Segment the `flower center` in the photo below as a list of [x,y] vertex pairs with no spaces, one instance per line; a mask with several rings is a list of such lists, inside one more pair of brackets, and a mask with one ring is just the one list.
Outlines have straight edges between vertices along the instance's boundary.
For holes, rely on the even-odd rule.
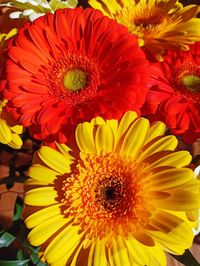
[[97,187],[95,191],[96,193],[95,197],[97,202],[107,210],[114,211],[121,205],[124,198],[126,194],[127,193],[125,184],[124,183],[120,177],[121,181],[119,180],[115,180],[119,178],[114,177],[114,179],[111,175],[111,177],[109,177],[99,183],[98,183]]
[[87,82],[87,77],[85,71],[78,69],[74,69],[66,72],[64,76],[64,86],[68,89],[72,91],[77,91],[85,87]]
[[69,54],[65,58],[61,58],[49,66],[49,72],[46,79],[48,86],[48,91],[50,95],[51,95],[60,101],[64,101],[67,106],[73,106],[84,102],[93,99],[97,94],[97,89],[101,81],[101,74],[102,72],[98,63],[94,61],[90,58],[79,54]]
[[89,238],[108,235],[119,235],[122,227],[125,235],[128,235],[135,228],[149,221],[150,213],[150,203],[146,195],[145,188],[146,180],[145,182],[146,171],[144,166],[139,166],[129,158],[122,158],[117,154],[103,152],[99,155],[88,155],[75,166],[72,174],[68,177],[64,178],[62,186],[63,195],[61,197],[66,209],[63,211],[66,216],[74,218],[75,224],[79,223],[83,231],[84,230],[88,230]]
[[184,77],[183,75],[182,81],[183,85],[189,90],[193,92],[199,92],[200,90],[200,78],[199,76],[191,75],[185,75]]
[[193,64],[189,62],[184,62],[182,63],[178,63],[174,68],[175,70],[171,76],[171,82],[173,87],[175,84],[176,89],[176,93],[181,95],[181,98],[186,98],[188,102],[189,98],[191,101],[196,103],[199,104],[200,98],[200,67],[197,65]]

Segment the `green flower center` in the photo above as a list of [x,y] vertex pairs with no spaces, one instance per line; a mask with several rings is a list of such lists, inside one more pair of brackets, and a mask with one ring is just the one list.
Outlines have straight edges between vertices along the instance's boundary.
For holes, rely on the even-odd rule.
[[85,87],[87,82],[87,77],[86,73],[82,70],[78,69],[73,69],[68,71],[67,71],[64,76],[64,80],[63,80],[65,88],[69,89],[71,91],[77,91]]
[[200,90],[200,77],[193,75],[186,75],[182,78],[182,82],[185,87],[189,90],[193,92],[199,92]]

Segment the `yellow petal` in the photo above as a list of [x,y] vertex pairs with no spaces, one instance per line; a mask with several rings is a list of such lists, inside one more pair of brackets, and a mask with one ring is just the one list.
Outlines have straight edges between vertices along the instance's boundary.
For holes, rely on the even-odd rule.
[[109,119],[111,120],[106,120],[106,124],[110,126],[110,127],[114,133],[115,135],[118,129],[118,120],[114,119]]
[[4,144],[5,144],[9,143],[12,139],[11,131],[7,124],[1,119],[0,120],[0,142]]
[[182,219],[171,213],[165,211],[159,210],[158,211],[152,218],[150,223],[153,228],[158,231],[162,231],[163,232],[168,233],[178,226],[182,223],[183,223],[183,219]]
[[66,145],[64,144],[60,144],[56,142],[56,145],[60,151],[64,156],[66,158],[70,160],[73,160],[73,158],[70,154],[71,149]]
[[131,111],[129,111],[125,113],[120,122],[119,125],[117,133],[117,142],[120,142],[120,140],[123,135],[127,130],[133,122],[138,117],[136,113]]
[[[187,168],[174,168],[176,169],[171,169],[153,174],[150,178],[150,187],[151,187],[155,190],[161,190],[159,191],[172,189],[182,185],[194,178],[193,172],[191,169]],[[150,188],[149,188],[150,190],[152,189]]]
[[147,249],[151,247],[148,247],[139,242],[134,238],[131,236],[129,236],[129,237],[125,239],[125,243],[127,247],[128,251],[129,254],[132,259],[135,263],[135,264],[133,263],[134,266],[137,262],[137,265],[149,265],[150,258],[150,254],[152,254]]
[[114,239],[114,237],[111,241],[112,246],[112,250],[109,256],[113,258],[111,260],[113,261],[114,265],[119,266],[124,265],[131,266],[131,262],[129,257],[128,254],[128,250],[124,242],[119,236],[117,239]]
[[23,126],[19,125],[15,125],[15,126],[10,127],[12,131],[16,133],[17,134],[21,134],[23,131]]
[[91,123],[85,122],[80,124],[79,124],[76,129],[76,132],[75,132],[77,144],[81,152],[83,152],[87,154],[94,154],[96,151],[94,143],[93,129],[94,127]]
[[151,165],[149,169],[151,169],[155,167],[166,166],[173,166],[178,168],[186,166],[191,162],[192,157],[189,152],[185,151],[179,151],[171,153],[167,155],[162,154],[164,155],[162,156],[161,154],[157,153],[150,157],[144,160]]
[[63,156],[61,153],[47,146],[42,146],[39,151],[38,154],[40,158],[43,162],[54,170],[62,174],[71,172],[70,171],[70,167],[71,161]]
[[149,122],[147,119],[143,118],[140,118],[135,121],[127,132],[125,136],[121,147],[120,154],[120,155],[129,156],[133,159],[136,157],[142,146],[145,140],[146,136],[148,132],[149,126]]
[[94,252],[94,260],[93,262],[95,266],[106,266],[108,265],[106,257],[105,248],[105,240],[104,238],[100,240],[101,239],[97,238]]
[[157,200],[156,203],[160,208],[163,208],[167,210],[182,211],[188,211],[195,210],[199,208],[200,208],[200,200],[199,193],[194,193],[190,191],[184,190],[182,190],[178,189],[180,190],[170,191],[172,196],[163,200]]
[[88,266],[92,266],[93,264],[94,257],[94,253],[96,242],[97,241],[93,241],[91,245],[89,250],[88,261]]
[[68,222],[70,221],[61,215],[58,215],[46,220],[32,229],[29,234],[28,237],[28,239],[32,245],[37,246],[38,246],[44,243],[50,237],[55,233],[63,226]]
[[176,228],[170,232],[169,233],[165,233],[158,231],[151,231],[149,232],[155,240],[163,246],[168,252],[178,254],[176,255],[183,254],[185,250],[186,249],[191,247],[194,236],[194,235],[191,228],[187,223],[184,222],[181,224]]
[[51,242],[46,249],[44,253],[44,256],[50,264],[54,263],[58,260],[64,256],[67,264],[68,260],[76,248],[78,244],[80,244],[81,239],[83,235],[83,231],[80,235],[79,233],[80,227],[69,224],[60,232],[58,234]]
[[61,174],[57,172],[42,165],[38,164],[35,164],[31,166],[28,171],[28,176],[36,180],[41,181],[47,184],[51,183]]
[[47,220],[55,216],[56,216],[61,213],[61,209],[60,208],[61,204],[56,204],[42,209],[38,211],[27,217],[25,221],[26,225],[28,228],[32,228],[42,223],[46,220]]
[[121,265],[125,265],[129,266],[129,265],[131,266],[132,265],[129,254],[128,253],[128,249],[123,238],[120,236],[119,236],[116,242],[118,246],[119,254],[121,262]]
[[100,125],[97,129],[95,139],[95,143],[97,155],[101,153],[101,151],[105,151],[110,152],[114,150],[114,141],[115,141],[113,132],[111,128],[106,124],[102,125]]
[[167,259],[165,253],[161,247],[161,246],[157,244],[156,246],[148,248],[150,249],[149,251],[151,255],[149,265],[156,266],[166,266],[167,264]]
[[140,155],[139,159],[142,160],[151,155],[155,154],[156,152],[168,150],[174,151],[178,143],[178,141],[175,136],[170,135],[168,136],[163,137],[158,140],[154,142],[147,143],[143,148]]
[[91,123],[91,124],[96,126],[97,125],[102,125],[106,123],[104,119],[101,117],[96,117],[92,119],[90,123]]
[[136,231],[135,233],[134,231],[134,236],[136,239],[138,241],[146,246],[151,246],[151,247],[155,245],[154,239],[148,234],[144,231]]
[[25,204],[35,206],[45,206],[50,205],[56,203],[57,203],[56,197],[58,196],[57,193],[53,187],[44,187],[40,188],[36,188],[26,192],[25,194],[25,198],[24,200]]
[[12,138],[10,142],[8,144],[9,146],[15,149],[20,149],[23,143],[22,140],[19,135],[15,134],[12,134]]
[[155,138],[159,136],[163,136],[166,130],[166,126],[163,122],[159,121],[160,122],[156,122],[152,123],[147,135],[145,142],[145,144],[146,144]]

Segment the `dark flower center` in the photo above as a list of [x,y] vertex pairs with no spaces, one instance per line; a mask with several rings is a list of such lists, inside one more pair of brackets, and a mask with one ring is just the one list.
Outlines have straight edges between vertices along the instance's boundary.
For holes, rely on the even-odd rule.
[[125,197],[126,193],[125,184],[121,181],[123,180],[119,180],[113,179],[112,177],[102,182],[102,183],[98,185],[98,189],[96,191],[96,198],[97,202],[107,210],[113,211],[120,206],[122,202]]

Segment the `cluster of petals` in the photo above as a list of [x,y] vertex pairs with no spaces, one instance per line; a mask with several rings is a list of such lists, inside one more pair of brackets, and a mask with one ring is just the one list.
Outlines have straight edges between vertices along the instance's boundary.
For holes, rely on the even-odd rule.
[[54,13],[56,9],[65,8],[73,8],[77,6],[78,2],[77,0],[64,0],[66,1],[58,0],[49,0],[51,1],[43,0],[22,0],[6,1],[2,0],[0,6],[7,7],[9,7],[10,15],[9,15],[11,19],[17,19],[22,18],[26,19],[27,18],[31,21],[33,21],[39,17],[42,16],[48,12]]
[[7,102],[2,96],[2,91],[4,87],[5,83],[4,76],[4,68],[5,62],[4,53],[4,49],[6,49],[6,44],[9,38],[10,38],[16,34],[17,30],[13,29],[7,34],[0,34],[0,78],[1,82],[0,91],[0,143],[9,145],[11,147],[17,149],[21,148],[22,144],[22,141],[19,135],[23,132],[23,128],[21,125],[17,125],[10,114],[5,110],[6,102]]
[[20,136],[19,136],[23,131],[23,127],[20,125],[16,125],[15,121],[14,121],[9,113],[5,111],[6,100],[0,100],[0,143],[5,144],[15,149],[20,149],[22,145],[22,141]]
[[198,42],[190,46],[190,51],[180,51],[176,52],[170,51],[164,56],[164,62],[151,63],[151,77],[149,83],[150,88],[145,105],[142,112],[147,115],[152,121],[159,120],[164,121],[171,132],[176,135],[181,136],[186,143],[193,143],[196,139],[200,138],[200,43]]
[[135,265],[166,266],[166,258],[165,251],[175,254],[181,254],[191,246],[194,235],[192,229],[196,223],[195,213],[200,206],[199,189],[199,181],[195,179],[193,171],[187,166],[192,158],[188,151],[175,151],[178,142],[175,136],[171,135],[164,136],[166,128],[163,122],[157,122],[150,124],[146,118],[137,118],[136,113],[130,111],[125,113],[121,120],[105,120],[100,117],[96,117],[90,122],[79,123],[75,132],[75,141],[64,144],[57,144],[57,149],[53,149],[47,146],[42,146],[35,156],[34,162],[28,173],[31,178],[25,182],[25,222],[30,231],[28,239],[33,246],[40,246],[42,260],[53,266],[76,265],[82,265],[83,261],[88,266],[106,265],[127,266]]
[[21,125],[29,128],[33,137],[42,140],[47,139],[64,142],[77,123],[90,120],[99,115],[106,119],[115,118],[119,119],[126,110],[133,110],[139,112],[147,93],[146,83],[149,77],[149,65],[144,53],[137,44],[137,37],[128,33],[127,29],[114,21],[104,16],[99,10],[76,8],[74,9],[59,9],[53,15],[49,13],[31,23],[27,23],[19,31],[17,37],[10,41],[8,45],[8,58],[6,62],[6,78],[8,82],[7,87],[4,92],[4,97],[8,100],[7,109]]
[[130,33],[138,35],[139,41],[139,45],[144,47],[144,49],[150,58],[153,56],[160,60],[162,59],[162,54],[167,50],[180,50],[178,49],[188,50],[188,45],[200,40],[200,19],[195,17],[199,12],[199,7],[196,5],[188,5],[184,7],[179,1],[173,0],[131,0],[133,1],[125,0],[117,1],[119,0],[89,0],[89,4],[93,7],[102,11],[107,16],[115,20],[119,23],[127,27]]

